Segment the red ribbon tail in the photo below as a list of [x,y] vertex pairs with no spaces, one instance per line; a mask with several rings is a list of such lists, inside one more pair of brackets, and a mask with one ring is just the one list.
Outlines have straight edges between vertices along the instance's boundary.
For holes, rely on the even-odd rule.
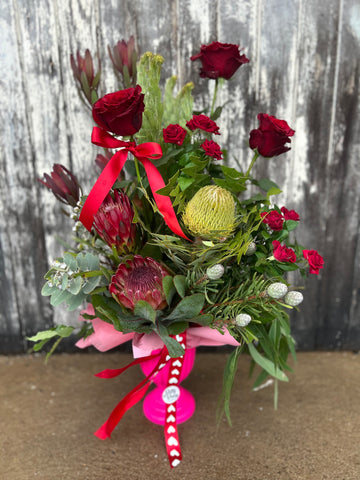
[[127,159],[127,150],[120,150],[115,153],[103,170],[97,180],[89,194],[82,208],[79,219],[82,224],[90,231],[94,220],[94,216],[100,207],[106,196],[112,187],[120,173]]
[[117,369],[106,369],[94,375],[97,377],[100,378],[113,378],[119,375],[125,371],[132,366],[140,364],[157,357],[162,353],[157,353],[145,357],[141,357],[136,359],[124,367]]
[[173,207],[170,198],[167,196],[161,195],[156,193],[156,191],[162,189],[160,188],[166,187],[164,181],[159,171],[155,166],[149,159],[145,158],[139,158],[143,165],[147,174],[149,182],[150,187],[152,191],[156,204],[160,212],[163,216],[165,222],[172,231],[177,235],[182,237],[187,240],[191,241],[185,234],[182,229],[178,221]]

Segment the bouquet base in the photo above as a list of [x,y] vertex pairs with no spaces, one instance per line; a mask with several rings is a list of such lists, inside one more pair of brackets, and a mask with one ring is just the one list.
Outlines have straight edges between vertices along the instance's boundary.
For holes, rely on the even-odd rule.
[[[167,405],[162,398],[166,388],[157,387],[147,395],[143,403],[143,410],[145,417],[153,423],[160,425],[166,425]],[[182,387],[179,387],[179,396],[176,402],[176,419],[178,424],[187,421],[193,414],[195,410],[195,400],[193,396],[189,391]]]

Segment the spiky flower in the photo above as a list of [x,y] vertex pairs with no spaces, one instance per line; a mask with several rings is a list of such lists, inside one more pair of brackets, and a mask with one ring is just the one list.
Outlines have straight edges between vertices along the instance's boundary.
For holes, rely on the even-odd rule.
[[152,258],[136,255],[132,259],[128,259],[124,263],[120,264],[116,272],[113,276],[109,287],[109,291],[118,302],[126,308],[133,310],[136,304],[139,300],[143,300],[147,302],[156,310],[162,310],[167,304],[162,284],[162,279],[166,276],[170,275],[166,268]]
[[95,216],[93,225],[96,231],[103,240],[111,247],[115,246],[118,253],[128,253],[132,251],[135,242],[136,230],[136,225],[132,223],[134,213],[129,198],[122,191],[114,190],[114,196],[108,194]]
[[63,203],[71,206],[76,207],[80,199],[81,191],[79,183],[75,175],[63,165],[59,164],[53,164],[53,170],[50,174],[44,173],[44,180],[38,179],[38,181],[45,185],[48,189],[52,191],[56,198]]
[[214,239],[218,240],[231,234],[235,227],[236,222],[235,209],[235,202],[231,193],[227,190],[218,186],[210,185],[201,188],[188,203],[183,214],[183,221],[191,233],[202,238]]

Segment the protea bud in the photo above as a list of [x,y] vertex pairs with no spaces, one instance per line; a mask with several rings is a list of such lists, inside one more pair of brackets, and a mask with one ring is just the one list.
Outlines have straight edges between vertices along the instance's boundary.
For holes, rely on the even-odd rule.
[[296,306],[303,302],[303,296],[301,292],[295,291],[291,291],[286,294],[284,299],[286,304],[292,306]]
[[209,280],[216,280],[220,279],[223,275],[225,270],[223,265],[219,264],[216,264],[211,267],[210,267],[206,270],[206,274]]
[[244,314],[238,314],[235,319],[236,324],[241,327],[245,327],[246,326],[250,323],[252,319],[250,315],[246,314],[242,313]]
[[283,297],[284,297],[288,290],[288,288],[285,284],[280,282],[275,282],[277,283],[273,283],[267,288],[267,293],[271,298],[275,299],[279,299]]
[[121,74],[124,82],[124,86],[128,88],[136,85],[136,63],[138,59],[138,52],[135,47],[135,40],[132,35],[127,42],[123,39],[116,44],[112,49],[108,45],[108,50],[110,58],[113,64],[114,69]]
[[191,233],[202,238],[214,239],[218,240],[228,236],[234,230],[236,222],[235,209],[235,202],[230,192],[222,187],[210,185],[200,189],[189,202],[184,210],[183,221]]
[[66,167],[60,164],[53,164],[53,170],[50,174],[44,173],[44,180],[38,179],[38,181],[45,185],[48,189],[52,191],[56,198],[63,203],[75,207],[79,201],[81,193],[81,189],[77,179]]
[[134,213],[129,199],[122,191],[114,190],[114,197],[108,194],[95,216],[93,225],[96,231],[103,240],[111,247],[115,246],[119,253],[127,253],[131,252],[135,242],[136,230],[136,225],[132,223]]
[[147,302],[156,310],[163,309],[167,304],[162,284],[162,279],[171,274],[159,263],[149,257],[145,258],[139,255],[135,255],[132,260],[128,259],[125,263],[120,264],[116,272],[113,276],[109,288],[110,292],[117,301],[126,308],[133,310],[136,304],[139,300],[143,300]]
[[82,91],[85,97],[89,103],[91,105],[96,102],[98,98],[97,89],[100,80],[101,70],[99,60],[98,67],[98,71],[95,75],[92,56],[89,50],[87,49],[83,58],[77,50],[76,57],[76,61],[73,54],[70,55],[70,62],[74,77],[78,84],[80,91]]

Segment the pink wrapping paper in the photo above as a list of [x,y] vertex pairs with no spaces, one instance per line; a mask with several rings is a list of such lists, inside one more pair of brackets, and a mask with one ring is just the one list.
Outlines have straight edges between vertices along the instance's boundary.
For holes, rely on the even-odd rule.
[[[113,325],[103,321],[96,317],[92,322],[94,331],[90,336],[77,342],[76,346],[80,348],[85,348],[89,346],[93,346],[101,352],[105,352],[130,340],[133,340],[132,345],[134,359],[150,355],[153,350],[161,349],[164,345],[161,339],[155,332],[148,334],[130,333],[124,334],[116,330]],[[216,330],[209,327],[191,327],[186,330],[187,338],[187,348],[195,348],[199,346],[214,346],[229,345],[238,346],[239,344],[228,332],[227,330],[223,330],[223,334]],[[94,310],[92,305],[88,305],[87,309],[82,311],[78,320],[84,320],[82,314],[86,313],[94,316]]]

